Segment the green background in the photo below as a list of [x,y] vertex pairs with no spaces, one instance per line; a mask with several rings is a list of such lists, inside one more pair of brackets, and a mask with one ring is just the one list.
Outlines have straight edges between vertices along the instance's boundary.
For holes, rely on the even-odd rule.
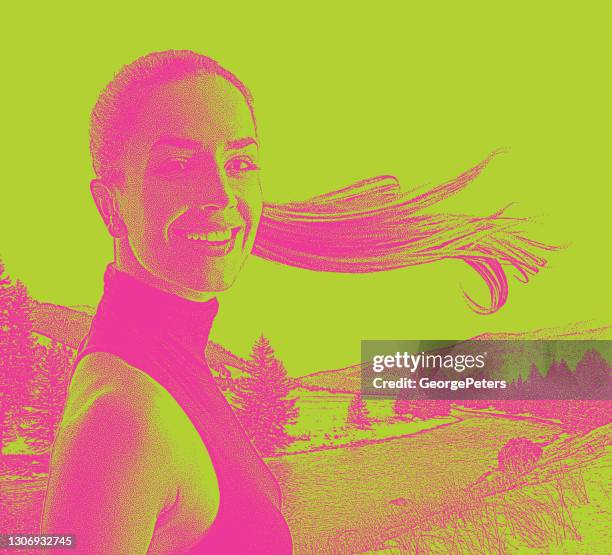
[[96,304],[101,291],[103,269],[112,256],[111,242],[89,196],[88,116],[99,91],[122,65],[152,50],[189,48],[215,58],[238,75],[253,90],[261,133],[265,199],[276,202],[304,199],[377,174],[396,174],[403,186],[436,185],[468,169],[497,147],[508,147],[468,189],[431,210],[485,216],[514,201],[508,215],[537,217],[528,236],[569,247],[563,252],[549,254],[550,265],[525,286],[511,277],[509,303],[493,316],[476,316],[463,302],[461,286],[481,302],[488,301],[485,285],[467,265],[451,261],[368,275],[326,274],[286,267],[251,257],[235,287],[222,296],[213,338],[243,357],[262,331],[293,375],[358,363],[361,339],[469,337],[487,331],[522,331],[586,320],[599,324],[609,323],[610,113],[608,20],[597,3],[428,3],[415,9],[403,2],[378,2],[361,7],[348,3],[169,3],[165,5],[101,2],[81,7],[58,4],[5,9],[3,45],[3,147],[0,255],[12,276],[25,282],[34,298],[65,305]]

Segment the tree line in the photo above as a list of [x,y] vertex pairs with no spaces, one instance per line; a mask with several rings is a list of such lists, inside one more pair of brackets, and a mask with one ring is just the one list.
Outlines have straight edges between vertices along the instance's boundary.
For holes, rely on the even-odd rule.
[[12,281],[5,273],[4,265],[0,261],[0,449],[21,437],[33,453],[41,453],[48,449],[59,426],[65,402],[67,384],[73,357],[73,350],[53,340],[36,337],[32,330],[31,303],[26,286],[19,281]]
[[[48,452],[60,426],[73,368],[74,350],[54,340],[33,333],[31,301],[26,286],[18,280],[13,281],[6,273],[4,266],[0,260],[0,454],[9,444],[20,440],[31,453],[41,454]],[[268,340],[262,335],[254,344],[251,355],[241,376],[232,380],[231,403],[242,426],[262,456],[272,455],[288,446],[295,438],[288,433],[287,427],[296,422],[298,415],[297,400],[288,398],[292,383],[282,362],[277,358]]]
[[[398,421],[425,420],[450,416],[452,407],[472,409],[493,409],[511,415],[519,415],[558,420],[567,431],[583,432],[612,422],[612,402],[610,398],[610,384],[611,366],[595,347],[585,351],[572,372],[565,359],[552,360],[545,375],[541,373],[536,364],[532,363],[525,379],[520,375],[503,390],[496,390],[496,399],[486,399],[486,389],[480,393],[480,398],[464,399],[458,398],[461,392],[440,391],[426,392],[420,388],[401,390],[393,403],[393,414]],[[346,421],[348,427],[365,430],[372,428],[372,421],[365,401],[361,393],[356,393],[349,404]],[[457,397],[453,399],[435,398],[442,396]]]

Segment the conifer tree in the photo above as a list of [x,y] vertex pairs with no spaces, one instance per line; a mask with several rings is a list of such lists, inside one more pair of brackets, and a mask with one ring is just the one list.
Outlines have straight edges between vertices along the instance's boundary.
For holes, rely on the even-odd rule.
[[544,381],[545,381],[548,399],[574,399],[577,393],[578,385],[575,378],[566,361],[562,359],[559,361],[553,361],[550,366]]
[[588,349],[583,355],[581,359],[576,365],[575,374],[576,379],[581,389],[585,396],[595,399],[610,399],[610,376],[612,372],[612,368],[601,354],[595,349]]
[[371,429],[371,423],[367,406],[361,394],[362,393],[357,393],[352,399],[348,409],[347,419],[346,421],[349,426],[362,430]]
[[8,392],[8,385],[5,379],[5,367],[3,349],[3,343],[5,339],[4,334],[8,328],[4,322],[6,318],[5,312],[8,310],[5,306],[8,298],[6,293],[6,289],[10,283],[10,279],[5,274],[5,269],[1,260],[0,262],[0,454],[5,443],[5,437],[6,423],[8,416],[9,403],[7,398]]
[[544,379],[540,373],[536,364],[533,361],[530,366],[530,370],[528,375],[523,385],[525,390],[525,396],[531,399],[535,399],[539,398],[543,391],[544,385]]
[[234,396],[234,401],[238,418],[256,448],[262,456],[272,455],[290,444],[293,440],[286,430],[287,425],[294,424],[298,416],[297,399],[287,399],[292,388],[290,379],[282,362],[276,358],[268,340],[262,335],[254,344],[250,358],[247,362],[246,375],[239,379]]
[[67,389],[72,367],[72,350],[56,341],[52,341],[48,346],[39,346],[39,362],[36,373],[30,383],[31,404],[28,425],[24,427],[23,432],[26,442],[33,452],[40,453],[47,451],[50,447],[58,430],[65,405]]
[[11,283],[7,276],[3,276],[3,266],[0,273],[0,392],[2,398],[2,406],[0,411],[2,418],[1,426],[3,438],[0,447],[16,438],[24,415],[24,408],[28,399],[28,384],[32,375],[35,363],[34,346],[34,337],[32,332],[31,311],[31,306],[26,287],[20,282]]

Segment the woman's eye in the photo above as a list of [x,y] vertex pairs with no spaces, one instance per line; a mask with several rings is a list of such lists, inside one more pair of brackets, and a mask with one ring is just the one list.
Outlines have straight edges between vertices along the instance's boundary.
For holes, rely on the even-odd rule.
[[182,159],[172,159],[163,162],[158,166],[157,171],[162,174],[168,175],[172,175],[180,173],[184,171],[187,167],[187,161]]
[[258,170],[259,168],[255,162],[249,157],[237,157],[228,161],[225,166],[227,171],[234,174],[241,173],[249,171]]

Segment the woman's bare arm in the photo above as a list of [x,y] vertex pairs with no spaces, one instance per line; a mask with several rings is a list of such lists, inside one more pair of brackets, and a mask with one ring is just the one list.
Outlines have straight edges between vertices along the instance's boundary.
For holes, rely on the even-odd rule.
[[[74,394],[82,401],[76,405],[72,399],[53,447],[49,480],[40,531],[45,534],[74,534],[76,538],[76,552],[89,554],[116,553],[145,554],[151,540],[158,514],[176,496],[169,471],[170,437],[162,403],[149,386],[132,372],[133,379],[108,379],[104,387],[86,387]],[[108,376],[113,376],[113,368],[107,368]]]

